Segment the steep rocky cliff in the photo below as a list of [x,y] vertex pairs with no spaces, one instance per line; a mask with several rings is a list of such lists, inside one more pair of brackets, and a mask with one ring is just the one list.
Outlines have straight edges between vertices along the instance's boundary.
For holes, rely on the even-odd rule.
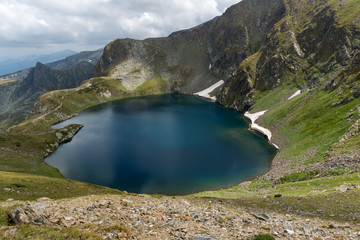
[[[225,78],[234,71],[241,62],[257,51],[262,45],[266,35],[285,14],[285,8],[280,0],[273,0],[269,1],[261,0],[259,1],[244,1],[231,7],[221,16],[191,29],[181,31],[173,33],[166,38],[147,39],[143,41],[137,41],[129,39],[118,39],[107,45],[98,65],[100,75],[106,75],[120,79],[126,84],[134,78],[144,78],[137,85],[156,75],[167,81],[171,92],[193,93],[209,86],[219,79]],[[131,65],[132,69],[127,68]]]
[[[253,89],[262,91],[271,89],[289,81],[297,83],[304,88],[312,89],[321,85],[328,85],[335,81],[338,85],[341,72],[350,64],[352,59],[358,54],[360,37],[359,32],[359,5],[352,19],[344,15],[356,1],[298,1],[284,1],[285,15],[268,34],[261,49],[250,59],[248,63],[241,64],[227,82],[221,93],[221,103],[236,109],[242,110],[246,102],[251,102],[252,94],[245,98],[243,94],[239,96],[235,86],[241,82],[245,86],[250,85]],[[334,91],[336,86],[332,83]]]
[[[298,82],[304,88],[313,88],[322,84],[327,85],[333,89],[338,86],[338,76],[352,61],[359,49],[359,16],[353,6],[358,1],[342,1],[326,0],[320,1],[304,0],[300,1],[286,0],[244,0],[228,9],[223,15],[191,29],[172,33],[168,38],[148,39],[141,41],[137,41],[129,39],[118,39],[107,45],[98,66],[99,74],[115,77],[122,80],[125,86],[132,82],[134,88],[156,74],[168,82],[170,90],[186,93],[192,93],[211,85],[217,80],[224,79],[225,83],[218,95],[219,102],[224,105],[242,111],[249,109],[254,103],[254,96],[259,92],[272,89],[287,82]],[[350,17],[345,13],[351,9]],[[134,79],[141,79],[136,84]]]

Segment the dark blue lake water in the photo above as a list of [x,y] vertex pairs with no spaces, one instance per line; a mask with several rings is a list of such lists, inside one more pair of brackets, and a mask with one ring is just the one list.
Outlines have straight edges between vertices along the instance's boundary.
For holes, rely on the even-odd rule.
[[138,193],[159,193],[171,195],[178,195],[233,186],[240,182],[265,172],[269,169],[271,161],[276,151],[264,138],[248,131],[248,123],[243,119],[243,115],[214,103],[203,100],[197,97],[178,95],[162,95],[126,99],[93,107],[84,111],[78,116],[54,126],[60,128],[72,123],[84,124],[84,128],[74,137],[72,141],[63,145],[54,153],[45,159],[47,163],[59,169],[64,176],[70,179],[82,181]]

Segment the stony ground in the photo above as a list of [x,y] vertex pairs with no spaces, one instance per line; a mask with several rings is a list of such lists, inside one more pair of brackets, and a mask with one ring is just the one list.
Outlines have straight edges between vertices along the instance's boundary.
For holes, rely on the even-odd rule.
[[[153,197],[145,195],[108,195],[104,196],[90,196],[60,200],[53,200],[45,198],[30,202],[2,202],[0,206],[5,207],[13,206],[11,211],[14,221],[29,224],[55,226],[62,228],[77,227],[83,231],[97,229],[96,234],[106,239],[195,239],[199,240],[212,239],[250,239],[259,234],[269,234],[278,239],[360,239],[360,225],[353,225],[318,219],[310,219],[271,212],[252,212],[241,207],[235,207],[234,202],[209,199],[204,199],[177,197]],[[4,236],[10,239],[17,235],[17,226],[12,227],[6,227]]]

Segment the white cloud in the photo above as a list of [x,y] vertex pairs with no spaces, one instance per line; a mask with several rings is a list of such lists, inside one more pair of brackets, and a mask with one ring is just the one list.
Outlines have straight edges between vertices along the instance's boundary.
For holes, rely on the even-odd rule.
[[52,52],[62,49],[70,48],[74,50],[88,50],[102,47],[113,39],[127,37],[139,39],[154,37],[167,36],[171,32],[192,27],[221,14],[226,8],[240,0],[151,0],[32,0],[0,0],[0,58],[13,55],[48,52]]

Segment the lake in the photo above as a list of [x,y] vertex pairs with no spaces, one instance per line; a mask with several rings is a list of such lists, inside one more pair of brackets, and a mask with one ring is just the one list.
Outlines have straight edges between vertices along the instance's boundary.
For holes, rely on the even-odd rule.
[[264,173],[269,169],[276,150],[268,144],[267,140],[263,137],[248,131],[248,124],[240,113],[223,107],[216,103],[210,102],[194,96],[167,94],[163,95],[129,98],[96,106],[83,111],[77,116],[52,127],[61,128],[69,124],[75,123],[85,125],[71,142],[61,145],[57,151],[45,159],[48,164],[58,169],[67,178],[137,193],[180,195],[229,187]]

